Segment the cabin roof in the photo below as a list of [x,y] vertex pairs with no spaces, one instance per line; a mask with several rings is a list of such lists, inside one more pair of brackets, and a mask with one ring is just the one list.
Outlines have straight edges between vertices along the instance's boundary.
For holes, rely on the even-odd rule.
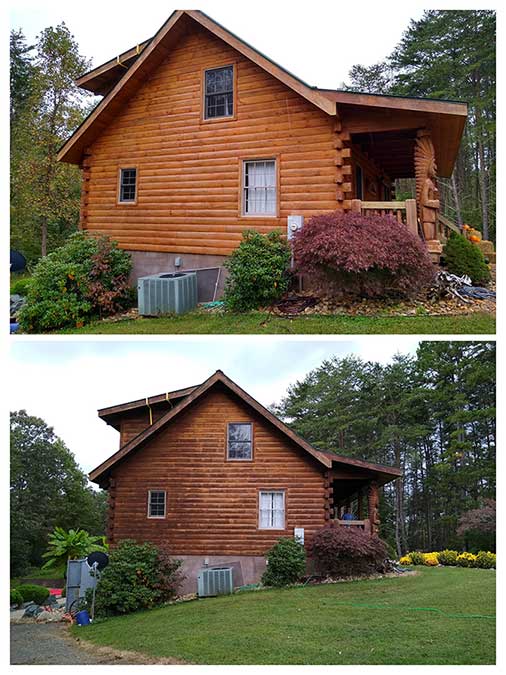
[[[177,390],[179,401],[159,419],[125,444],[115,453],[92,471],[89,475],[91,481],[101,484],[105,483],[112,468],[136,450],[161,430],[214,386],[220,384],[237,396],[293,442],[327,469],[331,468],[335,465],[345,465],[352,467],[365,469],[375,474],[376,478],[383,484],[394,479],[403,474],[400,469],[372,463],[316,449],[291,429],[229,378],[222,371],[218,370],[200,385],[186,389]],[[142,399],[132,402],[99,410],[99,416],[105,419],[112,414],[117,414],[121,409],[125,412],[139,406]],[[165,394],[153,398],[165,397]]]
[[[186,27],[196,23],[204,27],[329,115],[348,114],[350,107],[357,106],[368,110],[403,111],[406,124],[416,128],[420,115],[425,115],[421,125],[428,124],[435,127],[434,142],[440,175],[449,176],[453,168],[467,114],[466,103],[409,97],[375,95],[358,92],[322,89],[309,85],[199,10],[175,10],[154,36],[83,75],[77,81],[78,86],[105,96],[101,101],[60,149],[58,160],[77,164],[81,162],[83,153],[114,116],[121,106],[134,92],[147,76],[170,52],[171,47],[184,35]],[[403,166],[400,174],[405,174],[407,169]]]

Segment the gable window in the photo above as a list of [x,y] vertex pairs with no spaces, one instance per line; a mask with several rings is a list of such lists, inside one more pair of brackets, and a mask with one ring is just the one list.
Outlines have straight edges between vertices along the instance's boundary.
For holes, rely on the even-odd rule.
[[232,117],[234,114],[234,65],[206,70],[205,73],[204,119],[209,119],[225,117]]
[[243,215],[276,215],[277,198],[276,195],[276,160],[272,159],[264,160],[245,160],[243,163]]
[[166,512],[166,492],[158,490],[150,490],[148,494],[148,518],[165,518]]
[[284,491],[260,491],[259,496],[259,529],[285,529],[285,495]]
[[364,191],[363,186],[363,174],[362,167],[357,164],[355,168],[355,198],[362,200]]
[[252,460],[252,423],[229,423],[227,430],[227,459],[232,460]]
[[137,168],[120,168],[119,187],[119,202],[124,203],[135,203],[137,194]]

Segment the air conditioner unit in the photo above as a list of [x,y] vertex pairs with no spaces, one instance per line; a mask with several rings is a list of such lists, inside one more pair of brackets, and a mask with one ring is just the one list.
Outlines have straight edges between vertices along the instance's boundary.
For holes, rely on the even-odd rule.
[[198,587],[198,597],[207,597],[225,594],[231,594],[233,591],[233,572],[232,568],[216,568],[212,569],[202,569],[197,577]]
[[195,272],[177,272],[175,273],[163,273],[139,278],[137,286],[138,296],[138,306],[139,314],[143,316],[154,316],[172,313],[181,314],[195,308],[197,304],[197,276]]

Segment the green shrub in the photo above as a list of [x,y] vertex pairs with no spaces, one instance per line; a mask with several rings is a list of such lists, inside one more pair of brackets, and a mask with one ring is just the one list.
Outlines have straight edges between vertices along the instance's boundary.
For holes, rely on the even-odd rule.
[[238,312],[246,311],[270,304],[281,297],[288,288],[290,276],[289,271],[291,253],[288,244],[281,236],[281,232],[273,232],[263,235],[253,230],[244,231],[242,241],[225,263],[229,273],[225,284],[224,299],[226,309]]
[[446,549],[438,553],[438,559],[440,564],[444,566],[457,566],[458,551]]
[[38,585],[32,584],[25,584],[16,587],[16,589],[22,597],[24,603],[25,602],[32,601],[37,604],[42,605],[49,595],[49,591],[46,587]]
[[280,538],[277,542],[268,552],[266,556],[267,562],[267,566],[262,578],[262,583],[267,586],[273,586],[280,587],[295,583],[304,575],[306,568],[306,553],[303,545],[291,538]]
[[462,235],[452,232],[444,248],[444,254],[447,266],[449,272],[460,276],[467,275],[471,278],[473,284],[478,285],[487,283],[490,279],[490,272],[481,250]]
[[15,294],[22,296],[26,296],[30,287],[31,281],[31,277],[20,277],[20,278],[12,280],[10,284],[10,294],[14,295]]
[[423,552],[415,551],[407,553],[411,561],[411,564],[416,565],[425,565],[425,557]]
[[475,566],[479,568],[486,569],[496,568],[496,554],[489,551],[479,551],[477,555],[476,554]]
[[10,592],[10,605],[12,606],[16,606],[18,607],[23,604],[23,597],[19,591],[19,590],[15,589],[11,589]]
[[124,540],[110,553],[109,563],[102,573],[97,586],[95,611],[98,617],[130,613],[138,610],[151,608],[168,601],[175,597],[178,588],[183,578],[180,571],[181,561],[173,559],[163,550],[150,543],[138,544],[134,541]]
[[105,237],[95,238],[82,233],[72,234],[65,245],[40,260],[35,269],[28,288],[26,303],[19,313],[19,320],[22,330],[26,332],[45,332],[65,327],[80,326],[95,316],[105,316],[125,308],[131,304],[132,295],[128,282],[131,265],[130,255]]

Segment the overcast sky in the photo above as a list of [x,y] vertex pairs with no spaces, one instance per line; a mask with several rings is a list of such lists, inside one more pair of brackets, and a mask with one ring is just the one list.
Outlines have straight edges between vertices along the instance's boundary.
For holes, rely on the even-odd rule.
[[[202,10],[227,28],[311,85],[338,89],[347,78],[349,69],[356,63],[372,64],[382,59],[390,53],[399,41],[410,20],[421,17],[423,8],[432,4],[407,0],[402,3],[391,3],[392,11],[382,3],[367,1],[343,4],[334,0],[291,0],[256,0],[252,2],[232,2],[228,0],[199,0],[195,7]],[[82,54],[98,65],[154,35],[174,10],[186,7],[180,3],[169,3],[158,0],[122,4],[103,0],[88,0],[84,3],[59,0],[19,0],[10,3],[10,24],[13,29],[21,28],[31,42],[43,28],[56,25],[64,21],[77,40]],[[449,4],[442,1],[439,6]]]
[[274,336],[228,337],[126,340],[78,340],[70,338],[54,340],[17,340],[11,347],[9,387],[9,402],[11,410],[26,409],[28,413],[43,418],[66,443],[83,469],[88,472],[119,448],[119,434],[97,417],[97,409],[201,383],[217,369],[222,370],[262,404],[266,406],[281,399],[288,387],[332,355],[343,356],[354,353],[366,360],[388,362],[396,352],[415,353],[418,342],[415,338],[403,336],[364,338],[347,341],[285,339]]

